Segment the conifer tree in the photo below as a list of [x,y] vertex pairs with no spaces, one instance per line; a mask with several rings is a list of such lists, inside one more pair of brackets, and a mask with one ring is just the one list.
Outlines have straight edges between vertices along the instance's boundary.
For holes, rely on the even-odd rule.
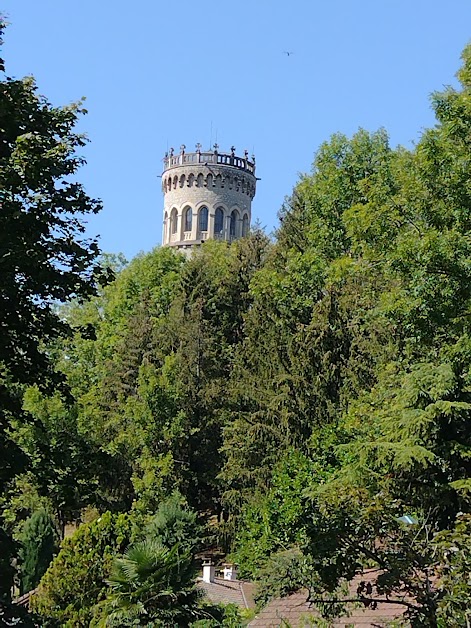
[[22,594],[28,592],[35,588],[46,571],[52,559],[57,546],[57,533],[52,519],[48,513],[43,509],[34,512],[30,518],[25,522],[22,532],[20,540],[21,545],[19,554],[20,562],[20,570],[21,590]]

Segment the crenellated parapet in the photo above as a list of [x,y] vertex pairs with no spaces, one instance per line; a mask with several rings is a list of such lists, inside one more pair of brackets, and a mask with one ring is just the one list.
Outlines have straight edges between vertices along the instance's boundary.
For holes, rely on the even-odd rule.
[[213,151],[202,151],[198,144],[195,152],[187,153],[183,144],[178,155],[171,149],[164,157],[164,168],[162,176],[162,189],[164,196],[163,244],[188,251],[197,246],[207,239],[220,239],[231,241],[248,233],[251,219],[251,203],[256,191],[255,158],[249,160],[247,150],[242,157],[236,156],[234,146],[229,153],[220,153],[216,144]]
[[206,165],[210,164],[214,165],[227,166],[245,171],[255,176],[255,158],[252,154],[251,162],[248,157],[248,151],[244,151],[244,157],[235,156],[235,147],[232,147],[230,153],[222,153],[218,152],[218,145],[215,143],[213,151],[201,151],[198,143],[195,152],[187,153],[185,145],[181,146],[179,154],[175,154],[173,148],[166,154],[163,160],[164,164],[164,172],[172,168],[181,166],[202,164]]

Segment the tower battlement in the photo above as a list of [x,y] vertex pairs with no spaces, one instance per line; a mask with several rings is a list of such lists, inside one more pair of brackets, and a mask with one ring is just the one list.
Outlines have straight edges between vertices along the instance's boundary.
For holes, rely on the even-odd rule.
[[235,148],[229,153],[220,153],[215,150],[210,152],[198,150],[189,153],[185,152],[184,146],[179,154],[174,154],[173,148],[166,154],[163,160],[164,166],[164,172],[172,168],[186,165],[207,164],[223,165],[232,167],[243,170],[255,175],[255,159],[253,155],[251,162],[248,158],[248,153],[246,150],[243,158],[235,155]]
[[162,188],[164,200],[163,244],[181,249],[186,253],[208,239],[218,239],[230,242],[249,233],[251,219],[251,203],[256,191],[255,158],[249,159],[246,150],[243,157],[236,156],[234,146],[229,153],[219,152],[216,144],[213,151],[201,151],[201,147],[198,143],[195,152],[187,153],[183,144],[178,155],[171,149],[163,158]]

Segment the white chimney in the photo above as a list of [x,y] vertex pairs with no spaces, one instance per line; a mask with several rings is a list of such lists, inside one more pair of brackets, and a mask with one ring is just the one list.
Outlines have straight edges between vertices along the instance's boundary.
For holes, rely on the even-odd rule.
[[223,567],[223,576],[225,580],[237,580],[237,568],[235,564],[231,563],[226,563]]
[[211,559],[206,559],[204,560],[203,561],[203,573],[202,577],[203,581],[207,583],[211,583],[214,582],[215,574],[215,567]]

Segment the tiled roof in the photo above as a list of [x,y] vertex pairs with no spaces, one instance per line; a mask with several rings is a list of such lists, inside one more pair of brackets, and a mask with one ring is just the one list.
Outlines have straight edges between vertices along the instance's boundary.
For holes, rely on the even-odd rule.
[[[286,626],[286,622],[293,628],[299,628],[311,625],[308,620],[321,615],[308,603],[308,592],[303,590],[286,597],[274,599],[263,609],[257,615],[249,624],[249,628],[279,628]],[[407,607],[401,604],[392,602],[379,602],[376,609],[365,607],[357,608],[352,604],[349,609],[349,614],[332,621],[332,626],[345,628],[351,626],[366,628],[375,628],[386,626],[389,622],[402,616]],[[356,597],[356,590],[361,580],[368,581],[368,571],[357,577],[350,583],[349,587],[352,597]]]
[[215,578],[214,582],[208,583],[199,578],[197,582],[197,587],[204,591],[209,600],[214,603],[231,604],[235,604],[242,608],[255,608],[254,598],[253,600],[254,584],[240,580],[231,581],[220,578]]

